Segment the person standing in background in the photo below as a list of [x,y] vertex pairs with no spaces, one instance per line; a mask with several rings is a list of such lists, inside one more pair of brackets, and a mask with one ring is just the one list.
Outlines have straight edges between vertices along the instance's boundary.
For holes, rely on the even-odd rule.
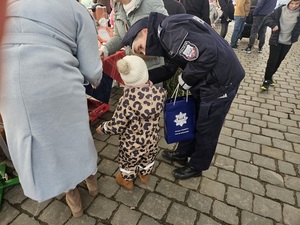
[[83,85],[85,80],[95,86],[100,83],[102,76],[102,64],[99,53],[96,27],[95,23],[87,9],[79,2],[72,0],[38,0],[8,0],[6,34],[1,44],[1,50],[5,56],[3,60],[2,86],[0,90],[0,112],[2,116],[10,155],[14,166],[18,174],[21,185],[25,195],[35,201],[42,202],[66,192],[66,201],[74,217],[82,216],[83,210],[80,194],[76,186],[85,179],[90,196],[98,195],[97,176],[97,154],[90,128],[87,104],[87,99]]
[[210,15],[209,0],[180,0],[180,1],[183,5],[185,9],[187,14],[195,15],[210,25],[211,23],[210,19]]
[[182,14],[186,13],[186,11],[183,5],[179,1],[175,0],[163,0],[164,4],[165,7],[169,15],[178,14]]
[[222,14],[220,18],[221,20],[221,29],[220,34],[224,39],[228,31],[228,26],[231,21],[234,20],[234,7],[232,1],[233,0],[217,0],[218,3],[222,11]]
[[300,34],[300,0],[292,0],[286,5],[280,6],[272,12],[272,13],[265,17],[265,25],[270,27],[272,30],[271,36],[269,40],[269,44],[270,48],[268,60],[263,83],[261,87],[261,91],[267,91],[270,86],[275,86],[275,81],[274,83],[273,77],[280,65],[289,51],[293,43],[297,42]]
[[276,5],[277,0],[258,0],[258,1],[253,11],[253,21],[251,31],[247,48],[245,50],[246,53],[250,54],[253,46],[258,35],[259,38],[258,53],[262,53],[262,49],[265,43],[265,35],[267,27],[263,23],[263,21],[266,15],[270,14],[274,9]]
[[238,47],[237,44],[238,39],[240,36],[243,30],[246,19],[246,18],[249,14],[250,10],[250,0],[237,0],[234,14],[234,18],[235,22],[234,25],[234,29],[232,33],[231,39],[231,43],[230,44],[232,48],[236,48]]

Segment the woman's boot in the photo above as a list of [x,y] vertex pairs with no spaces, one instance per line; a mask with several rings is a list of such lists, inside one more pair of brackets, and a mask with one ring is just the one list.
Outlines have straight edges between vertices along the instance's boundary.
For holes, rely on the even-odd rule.
[[120,172],[118,172],[116,176],[116,180],[118,184],[124,187],[124,188],[128,190],[132,190],[134,185],[133,186],[133,181],[131,180],[125,180],[122,176]]
[[96,196],[98,193],[99,192],[97,180],[97,174],[93,175],[91,175],[86,179],[85,180],[89,193],[92,196]]
[[77,188],[73,189],[66,193],[66,201],[73,215],[73,217],[80,217],[83,213],[83,209],[80,194]]
[[138,172],[138,176],[142,184],[147,184],[149,180],[149,175],[142,175],[139,173]]

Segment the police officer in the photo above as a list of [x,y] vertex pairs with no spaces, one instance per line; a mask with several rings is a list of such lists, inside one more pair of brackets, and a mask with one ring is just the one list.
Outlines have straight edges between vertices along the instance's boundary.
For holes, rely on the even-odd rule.
[[187,179],[192,177],[201,176],[203,171],[208,169],[214,155],[222,126],[231,104],[237,92],[240,82],[245,77],[245,72],[234,52],[227,42],[220,36],[207,23],[195,16],[187,14],[183,14],[167,16],[157,13],[151,13],[149,17],[144,18],[135,23],[126,34],[123,40],[125,45],[131,45],[133,50],[136,54],[140,54],[152,56],[162,56],[174,62],[184,70],[178,77],[179,83],[183,89],[190,90],[196,101],[197,118],[196,119],[196,134],[194,139],[179,143],[176,151],[164,151],[162,156],[168,160],[175,161],[184,166],[174,170],[173,174],[176,179]]

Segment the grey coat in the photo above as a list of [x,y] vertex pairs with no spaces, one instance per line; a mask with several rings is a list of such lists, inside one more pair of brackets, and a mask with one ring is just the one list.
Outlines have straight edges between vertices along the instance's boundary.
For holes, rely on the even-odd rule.
[[[122,40],[126,33],[129,28],[136,22],[140,19],[149,16],[150,12],[158,12],[165,15],[169,15],[168,14],[165,8],[162,0],[136,0],[135,6],[133,11],[132,11],[127,15],[123,7],[123,4],[118,2],[114,4],[114,15],[115,19],[114,24],[114,37],[109,40],[105,45],[107,48],[109,56],[110,55],[121,49],[123,47]],[[159,67],[164,65],[164,61],[163,57],[158,57],[151,60],[146,60],[146,63],[149,70]]]
[[99,83],[102,77],[102,65],[97,45],[97,37],[95,25],[88,12],[83,5],[74,0],[10,0],[9,4],[6,36],[1,46],[4,55],[0,104],[0,112],[3,117],[4,125],[6,132],[9,150],[13,163],[18,174],[25,195],[40,202],[56,196],[71,189],[97,170],[97,155],[90,129],[85,90],[83,84],[85,79],[93,84]]

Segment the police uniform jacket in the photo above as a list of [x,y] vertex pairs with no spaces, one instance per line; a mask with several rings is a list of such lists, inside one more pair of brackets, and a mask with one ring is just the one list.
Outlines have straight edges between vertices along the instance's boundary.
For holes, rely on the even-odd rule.
[[150,13],[148,24],[148,32],[146,48],[146,55],[159,56],[163,56],[178,64],[183,69],[182,78],[188,86],[192,86],[191,90],[194,96],[203,99],[212,99],[217,98],[229,92],[239,85],[245,74],[244,70],[233,50],[224,39],[215,32],[213,28],[202,20],[195,16],[186,14],[172,15],[167,17],[158,13]]

